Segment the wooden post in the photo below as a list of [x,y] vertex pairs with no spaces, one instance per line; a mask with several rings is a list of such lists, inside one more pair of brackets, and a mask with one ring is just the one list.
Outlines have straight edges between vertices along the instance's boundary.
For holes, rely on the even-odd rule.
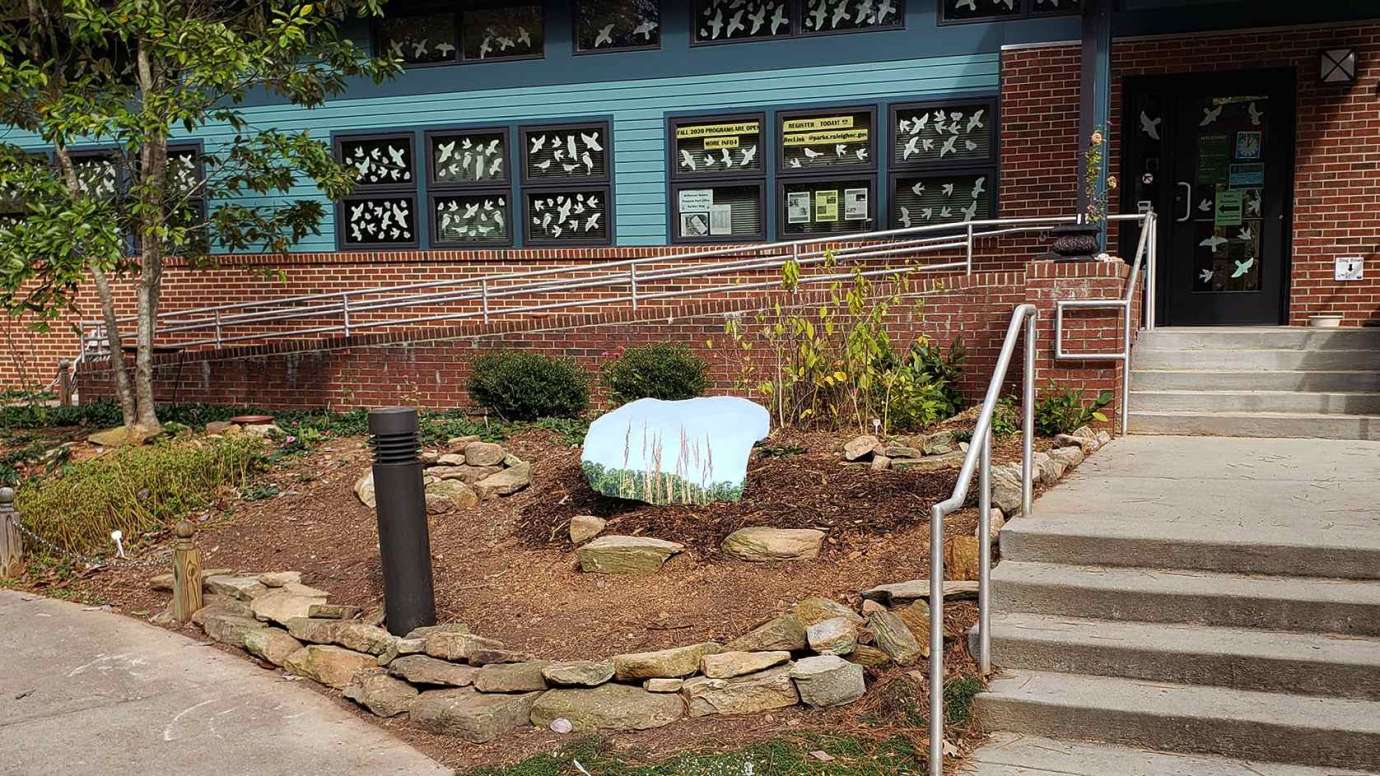
[[19,516],[13,505],[16,491],[7,487],[0,487],[0,577],[16,577],[20,574],[23,555],[22,536],[19,530]]
[[201,553],[192,542],[194,530],[191,524],[184,520],[177,524],[175,531],[177,537],[174,544],[173,571],[173,615],[179,624],[184,624],[203,606]]
[[72,405],[72,396],[73,392],[71,362],[65,358],[59,361],[59,397],[61,406],[67,407]]

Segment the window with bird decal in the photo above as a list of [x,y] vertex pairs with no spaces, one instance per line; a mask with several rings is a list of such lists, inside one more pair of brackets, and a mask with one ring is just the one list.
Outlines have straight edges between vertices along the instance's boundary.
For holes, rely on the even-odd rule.
[[400,61],[406,65],[429,65],[457,63],[460,59],[459,32],[457,15],[449,11],[432,13],[389,15],[379,20],[375,28],[375,53],[379,56],[387,56]]
[[904,8],[901,0],[802,0],[800,23],[801,32],[805,34],[854,31],[877,28],[900,27],[904,21]]
[[661,13],[659,0],[577,0],[575,8],[576,50],[582,53],[659,47],[661,40]]
[[959,101],[903,103],[892,106],[889,111],[890,184],[889,188],[890,228],[906,228],[955,223],[992,218],[996,214],[997,128],[996,102],[993,98]]
[[988,21],[1046,15],[1072,14],[1080,12],[1082,7],[1082,0],[941,0],[939,5],[940,21],[945,22],[980,20]]
[[338,160],[353,170],[356,184],[351,194],[337,204],[337,227],[340,245],[347,247],[415,247],[418,243],[416,211],[417,174],[413,148],[413,136],[409,133],[336,136],[334,144]]
[[465,61],[471,61],[539,57],[544,54],[544,33],[542,3],[469,2],[464,5],[461,12],[462,51]]
[[842,108],[830,110],[803,112],[783,112],[778,114],[778,134],[780,151],[779,172],[786,175],[802,174],[840,167],[866,169],[875,167],[873,139],[874,135],[875,111],[871,108]]
[[400,61],[406,66],[426,66],[539,57],[544,55],[545,29],[542,5],[538,2],[503,3],[486,0],[472,0],[452,5],[429,3],[391,10],[374,24],[374,50],[376,55],[387,56]]
[[461,130],[433,130],[425,133],[432,245],[442,247],[481,245],[500,246],[512,244],[508,130],[501,128],[469,128]]
[[693,44],[707,44],[751,40],[773,39],[796,35],[810,35],[878,29],[896,29],[904,27],[905,17],[904,0],[696,0],[692,8]]
[[528,244],[603,245],[610,243],[612,209],[609,168],[612,140],[607,122],[595,122],[520,127],[518,134],[522,155],[524,219],[523,225]]
[[776,117],[778,192],[778,232],[783,238],[865,231],[874,228],[874,206],[876,187],[876,109],[872,107],[842,107],[807,111],[781,111]]
[[668,128],[672,185],[671,233],[675,242],[721,242],[765,239],[764,196],[766,166],[763,162],[763,142],[764,113],[671,118]]

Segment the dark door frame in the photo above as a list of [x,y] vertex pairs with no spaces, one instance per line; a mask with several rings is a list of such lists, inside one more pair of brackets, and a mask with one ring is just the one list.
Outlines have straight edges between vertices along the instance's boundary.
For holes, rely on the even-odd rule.
[[[1119,114],[1120,119],[1118,163],[1121,181],[1120,213],[1135,213],[1137,208],[1134,185],[1129,176],[1140,174],[1130,170],[1131,152],[1137,128],[1136,116],[1131,115],[1131,108],[1142,94],[1149,92],[1172,92],[1191,87],[1193,91],[1241,88],[1250,89],[1262,84],[1273,85],[1293,96],[1284,103],[1285,115],[1282,121],[1285,136],[1289,138],[1284,157],[1284,199],[1281,204],[1280,273],[1279,325],[1288,325],[1292,284],[1292,237],[1297,137],[1297,71],[1293,68],[1263,68],[1230,71],[1123,77]],[[1166,253],[1160,257],[1155,308],[1157,319],[1167,325],[1175,325],[1169,317],[1170,284],[1165,273],[1168,257]],[[1171,246],[1172,206],[1165,208],[1165,201],[1173,203],[1172,186],[1161,187],[1160,201],[1155,204],[1159,215],[1158,246]],[[1136,236],[1133,230],[1122,229],[1119,236],[1123,257],[1134,253]],[[1172,167],[1167,156],[1162,162],[1160,175],[1172,175]]]

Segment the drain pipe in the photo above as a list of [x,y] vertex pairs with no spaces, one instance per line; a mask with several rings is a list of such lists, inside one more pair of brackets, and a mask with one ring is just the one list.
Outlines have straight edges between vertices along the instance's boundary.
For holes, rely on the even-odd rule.
[[417,412],[414,408],[395,407],[370,411],[368,421],[374,458],[372,469],[374,481],[379,540],[385,597],[386,628],[395,636],[402,636],[418,627],[435,624],[435,604],[422,466],[418,453],[420,449]]

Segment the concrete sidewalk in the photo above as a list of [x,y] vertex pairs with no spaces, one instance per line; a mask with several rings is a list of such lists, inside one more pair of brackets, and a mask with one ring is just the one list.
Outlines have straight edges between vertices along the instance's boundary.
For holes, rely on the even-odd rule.
[[384,775],[441,776],[452,772],[386,732],[359,719],[308,688],[185,637],[119,615],[10,591],[0,591],[0,775],[13,776],[83,772],[103,776],[234,776]]

